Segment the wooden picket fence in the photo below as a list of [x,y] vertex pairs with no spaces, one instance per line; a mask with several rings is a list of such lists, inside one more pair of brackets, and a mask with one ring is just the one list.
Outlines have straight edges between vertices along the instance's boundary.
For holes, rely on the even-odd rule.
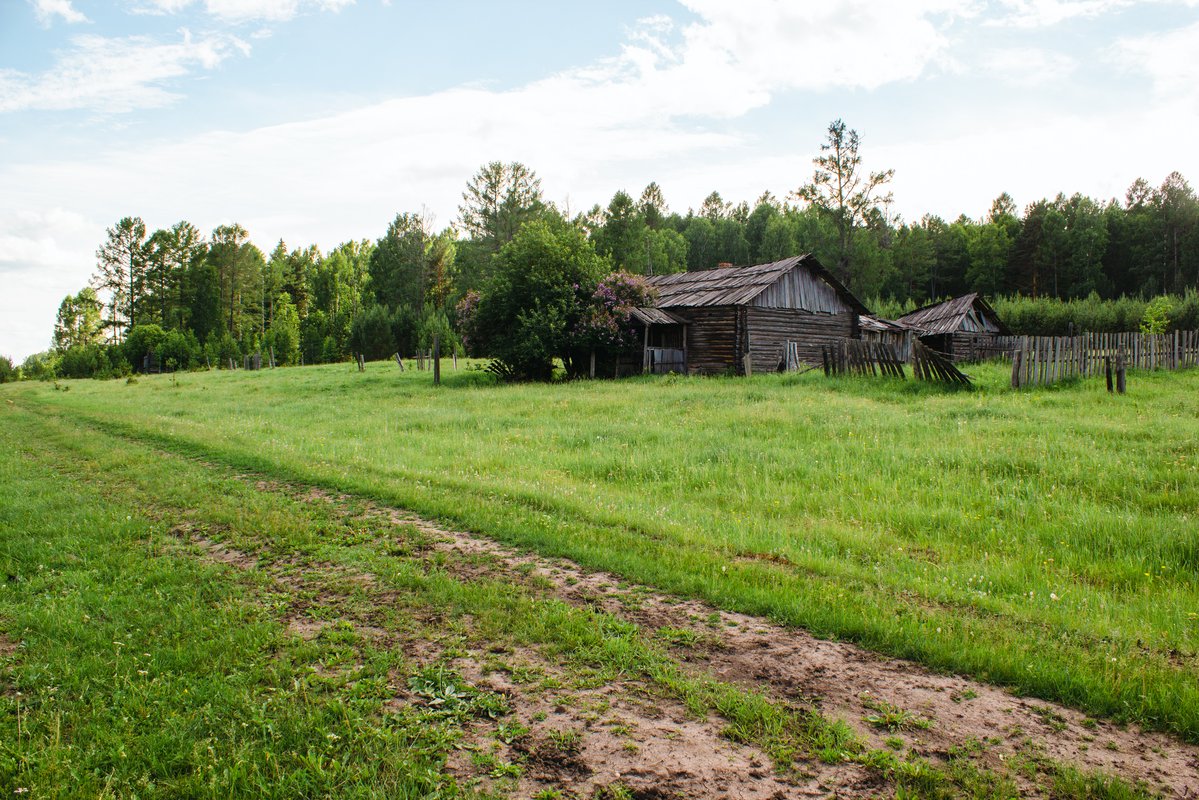
[[893,345],[881,342],[873,342],[854,339],[841,339],[830,345],[822,346],[822,359],[825,375],[857,375],[870,376],[887,375],[904,378],[903,362]]
[[[891,376],[905,379],[904,362],[901,347],[892,343],[851,339],[842,339],[833,344],[822,346],[822,358],[825,375]],[[949,357],[926,347],[917,340],[912,340],[910,351],[910,362],[914,378],[919,380],[934,381],[964,385],[970,385],[970,378],[956,368]]]
[[1010,354],[1012,361],[1012,386],[1016,388],[1051,384],[1075,377],[1085,378],[1104,374],[1110,364],[1116,362],[1130,369],[1180,369],[1199,365],[1199,331],[1177,331],[1168,334],[1154,335],[1135,333],[1092,333],[1069,337],[1018,337]]

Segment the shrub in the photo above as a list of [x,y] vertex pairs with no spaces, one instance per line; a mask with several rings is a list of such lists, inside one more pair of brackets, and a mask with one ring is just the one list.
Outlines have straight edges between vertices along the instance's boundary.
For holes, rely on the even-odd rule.
[[11,358],[4,356],[0,356],[0,384],[15,381],[19,379],[19,374],[17,370],[14,366]]
[[276,364],[283,365],[298,364],[300,357],[300,322],[297,309],[287,292],[279,294],[276,304],[275,315],[266,334],[265,345],[273,350]]
[[366,360],[378,360],[388,358],[395,352],[395,341],[392,328],[392,316],[386,306],[374,306],[358,314],[352,323],[350,342],[353,351],[361,354]]
[[169,371],[194,369],[202,363],[203,355],[202,349],[193,332],[189,331],[172,330],[164,335],[155,352],[163,369]]
[[159,347],[166,336],[166,332],[159,326],[155,324],[136,325],[130,330],[121,348],[126,359],[136,370],[141,368],[145,356],[149,353],[158,353]]
[[22,380],[52,380],[58,376],[58,364],[59,358],[57,354],[48,351],[33,354],[26,358],[20,369]]
[[503,365],[502,373],[518,379],[544,380],[552,378],[554,359],[561,358],[570,372],[574,372],[571,348],[572,338],[589,306],[600,276],[604,273],[607,262],[598,255],[582,230],[560,219],[546,218],[527,223],[501,250],[494,274],[481,293],[470,328],[477,341],[471,344],[487,352]]
[[231,359],[235,365],[239,366],[243,356],[243,351],[231,334],[225,332],[209,342],[213,349],[216,360],[221,368],[226,368]]
[[614,272],[599,282],[592,296],[590,305],[583,315],[576,329],[572,346],[577,352],[574,362],[579,363],[592,351],[603,357],[610,357],[636,346],[637,342],[636,330],[632,321],[633,308],[653,306],[657,295],[641,277],[622,272]]
[[1146,308],[1140,324],[1140,331],[1145,334],[1158,335],[1165,333],[1169,326],[1169,317],[1174,308],[1174,304],[1170,297],[1160,296],[1153,299]]
[[57,372],[58,377],[69,378],[82,378],[105,377],[110,373],[110,363],[104,346],[95,344],[77,344],[69,347],[60,354]]

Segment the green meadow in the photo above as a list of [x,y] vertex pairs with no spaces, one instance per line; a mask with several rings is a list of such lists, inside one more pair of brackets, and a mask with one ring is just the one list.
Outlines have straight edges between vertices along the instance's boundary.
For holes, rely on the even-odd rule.
[[[1199,743],[1199,402],[1199,372],[1131,374],[1129,395],[1111,396],[1095,380],[1024,392],[1011,391],[1003,367],[972,367],[977,387],[968,392],[894,380],[765,375],[749,379],[658,377],[542,385],[496,386],[479,369],[450,369],[447,360],[439,388],[429,372],[399,371],[393,362],[370,363],[364,374],[349,365],[140,377],[136,381],[33,383],[0,386],[0,418],[9,439],[34,454],[44,439],[105,442],[104,448],[138,447],[189,463],[213,464],[380,501],[544,555],[559,556],[679,595],[698,597],[725,609],[751,613],[1072,706],[1114,720],[1133,721]],[[154,509],[153,495],[138,497],[139,508]]]

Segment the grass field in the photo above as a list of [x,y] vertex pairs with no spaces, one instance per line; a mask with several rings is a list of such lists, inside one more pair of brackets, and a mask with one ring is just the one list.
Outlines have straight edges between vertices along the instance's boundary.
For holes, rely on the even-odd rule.
[[[1199,505],[1199,373],[1132,375],[1128,397],[1110,397],[1094,382],[1014,394],[1000,368],[976,368],[979,389],[960,393],[912,383],[773,376],[738,379],[653,378],[562,385],[495,387],[475,371],[446,372],[438,390],[427,373],[398,372],[394,364],[376,363],[363,375],[344,365],[247,373],[202,373],[103,383],[26,384],[2,387],[7,444],[50,469],[90,442],[99,463],[113,450],[171,454],[371,498],[517,545],[732,610],[756,614],[1076,707],[1107,718],[1139,722],[1199,743],[1199,576],[1195,512]],[[74,531],[90,527],[139,548],[138,517],[57,494],[38,515],[69,515]],[[186,507],[209,496],[179,478],[127,499],[137,508]],[[236,637],[281,636],[254,626],[254,612],[232,607],[207,620],[237,654]],[[51,494],[48,472],[9,492],[9,519],[32,497]],[[251,662],[236,668],[247,677],[246,695],[225,700],[248,704],[261,666]],[[296,715],[321,714],[320,700],[305,696],[292,709]],[[162,614],[184,614],[164,588]],[[48,520],[27,546],[57,533]],[[110,479],[132,465],[100,467]],[[319,525],[302,541],[319,548]],[[152,472],[153,456],[130,462]],[[65,548],[96,547],[81,537]],[[140,570],[128,580],[151,580]]]

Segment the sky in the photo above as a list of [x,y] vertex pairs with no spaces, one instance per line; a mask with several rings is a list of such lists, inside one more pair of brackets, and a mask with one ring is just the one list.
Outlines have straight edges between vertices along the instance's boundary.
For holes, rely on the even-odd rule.
[[842,119],[860,134],[865,169],[895,169],[893,215],[981,218],[1004,190],[1021,206],[1061,192],[1119,199],[1138,176],[1159,185],[1172,170],[1199,180],[1199,0],[889,0],[641,0],[608,0],[603,3],[368,0],[0,0],[0,353],[17,361],[48,348],[58,304],[88,283],[105,230],[123,216],[141,216],[150,230],[188,219],[203,230],[238,221],[265,252],[278,241],[328,250],[344,240],[380,237],[397,212],[424,211],[441,227],[456,222],[464,184],[483,163],[520,160],[538,173],[547,199],[574,213],[657,181],[671,210],[696,209],[713,189],[728,200],[752,202],[767,190],[784,199],[807,180],[830,121]]

